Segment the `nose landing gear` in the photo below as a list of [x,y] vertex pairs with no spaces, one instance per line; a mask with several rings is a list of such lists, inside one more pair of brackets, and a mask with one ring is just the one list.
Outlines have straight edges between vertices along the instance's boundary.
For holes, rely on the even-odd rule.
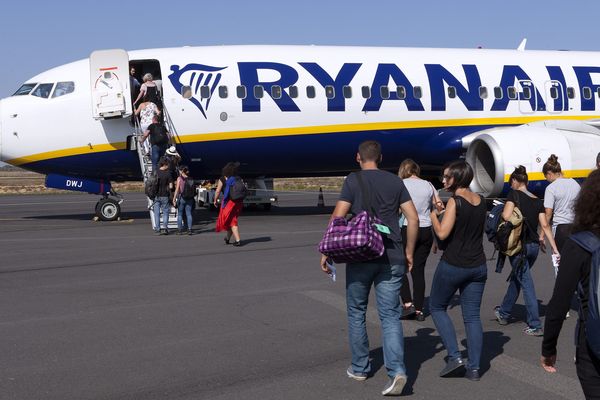
[[120,196],[114,192],[110,193],[119,197],[119,200],[109,197],[108,198],[108,194],[103,195],[103,198],[99,200],[96,204],[95,209],[96,216],[99,220],[104,221],[114,221],[119,219],[121,214],[121,209],[120,204],[124,201]]

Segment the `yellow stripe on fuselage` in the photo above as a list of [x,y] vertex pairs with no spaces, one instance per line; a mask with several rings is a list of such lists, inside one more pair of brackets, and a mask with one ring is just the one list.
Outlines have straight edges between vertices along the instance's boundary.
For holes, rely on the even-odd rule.
[[[563,176],[567,178],[587,178],[592,171],[592,169],[587,169],[583,170],[568,170],[562,171]],[[529,172],[528,177],[529,181],[542,181],[547,180],[542,172]],[[511,174],[505,174],[504,180],[505,184],[509,182]]]
[[117,150],[123,150],[127,147],[125,141],[105,144],[91,145],[73,148],[58,150],[35,154],[22,157],[6,161],[8,163],[16,166],[21,165],[58,158],[77,155],[89,154]]
[[[345,132],[376,131],[429,128],[455,127],[462,126],[489,126],[518,125],[547,120],[589,120],[600,117],[588,115],[584,116],[562,116],[558,115],[550,116],[507,117],[436,120],[347,124],[283,128],[224,132],[184,135],[179,137],[180,143],[189,143],[228,140],[286,136],[325,134]],[[95,145],[64,149],[30,155],[6,161],[8,164],[19,165],[56,158],[70,156],[117,150],[122,150],[126,148],[125,141],[105,144]]]

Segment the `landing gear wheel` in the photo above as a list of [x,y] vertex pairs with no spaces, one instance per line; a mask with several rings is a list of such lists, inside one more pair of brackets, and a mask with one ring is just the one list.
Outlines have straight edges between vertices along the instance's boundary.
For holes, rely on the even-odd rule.
[[109,198],[101,199],[96,205],[96,214],[100,220],[105,221],[113,221],[117,220],[120,216],[121,211],[120,206],[118,202]]

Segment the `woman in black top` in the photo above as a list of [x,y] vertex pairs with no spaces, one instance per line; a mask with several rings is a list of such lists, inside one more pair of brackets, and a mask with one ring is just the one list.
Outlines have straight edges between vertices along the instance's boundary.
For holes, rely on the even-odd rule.
[[[544,340],[543,338],[541,364],[545,370],[552,373],[556,372],[556,347],[565,314],[569,309],[573,293],[581,283],[579,298],[581,305],[578,324],[576,355],[576,370],[586,399],[600,399],[600,360],[591,352],[587,344],[585,329],[581,326],[584,322],[588,311],[589,278],[592,258],[590,254],[572,240],[568,238],[562,250],[561,261],[553,293],[546,312]],[[573,232],[589,231],[600,237],[600,209],[598,205],[600,201],[600,170],[594,170],[582,186],[579,196],[575,204],[575,217]]]
[[[464,161],[455,161],[444,170],[443,181],[445,189],[453,194],[447,205],[442,221],[438,221],[438,210],[432,212],[431,217],[433,229],[438,238],[447,241],[447,245],[433,278],[430,297],[430,311],[435,325],[448,352],[448,362],[439,375],[444,377],[467,368],[465,376],[471,380],[479,380],[479,371],[483,337],[483,332],[480,316],[480,308],[487,275],[486,259],[483,249],[483,232],[486,216],[486,207],[484,199],[468,189],[473,177],[473,171],[469,164]],[[453,324],[446,311],[457,289],[460,294],[460,300],[467,339],[468,359],[466,363],[461,357]]]
[[556,257],[558,257],[558,251],[545,216],[545,212],[542,200],[527,191],[528,177],[527,172],[524,166],[518,166],[511,175],[509,181],[512,189],[507,198],[502,215],[502,220],[509,221],[515,208],[518,207],[524,217],[522,230],[523,246],[522,252],[509,258],[512,269],[508,288],[501,305],[495,307],[494,312],[499,325],[507,325],[513,307],[522,289],[527,312],[527,328],[524,329],[524,333],[531,336],[541,336],[543,333],[533,279],[530,271],[536,260],[543,241],[538,234],[539,225],[548,239]]

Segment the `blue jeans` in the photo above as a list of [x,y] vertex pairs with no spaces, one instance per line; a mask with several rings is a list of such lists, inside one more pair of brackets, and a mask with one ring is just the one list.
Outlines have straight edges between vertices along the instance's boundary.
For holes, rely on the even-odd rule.
[[467,369],[479,369],[482,349],[483,331],[480,315],[481,302],[487,278],[487,267],[486,263],[474,268],[463,268],[454,266],[442,260],[438,264],[433,280],[430,297],[430,310],[432,318],[446,348],[449,359],[453,360],[461,356],[458,346],[455,330],[447,311],[450,301],[458,289],[460,296],[460,301],[467,339],[468,358]]
[[169,197],[156,197],[153,207],[154,216],[154,220],[155,224],[154,229],[156,231],[160,230],[160,212],[162,208],[163,222],[163,229],[168,230],[168,221],[169,217],[170,207]]
[[504,318],[508,318],[521,290],[522,290],[527,313],[527,323],[530,328],[536,329],[542,327],[540,319],[537,299],[533,279],[531,275],[531,269],[537,258],[539,251],[539,243],[526,243],[524,256],[520,254],[509,258],[511,264],[512,270],[507,291],[499,310],[500,315]]
[[370,288],[374,284],[378,311],[383,333],[383,346],[384,362],[389,376],[406,375],[404,360],[404,345],[402,327],[400,318],[402,314],[400,299],[401,280],[405,272],[405,266],[373,263],[348,263],[346,269],[346,290],[350,348],[352,355],[352,368],[354,372],[369,374],[371,367],[369,360],[369,344],[366,326],[366,314]]
[[151,146],[151,159],[153,168],[152,170],[155,174],[158,170],[158,163],[160,159],[165,153],[167,149],[167,145],[157,145],[155,144]]
[[187,200],[180,197],[178,205],[178,209],[177,222],[179,231],[183,231],[183,214],[185,210],[187,225],[187,230],[190,231],[192,230],[193,217],[192,216],[192,211],[194,203],[194,198]]

